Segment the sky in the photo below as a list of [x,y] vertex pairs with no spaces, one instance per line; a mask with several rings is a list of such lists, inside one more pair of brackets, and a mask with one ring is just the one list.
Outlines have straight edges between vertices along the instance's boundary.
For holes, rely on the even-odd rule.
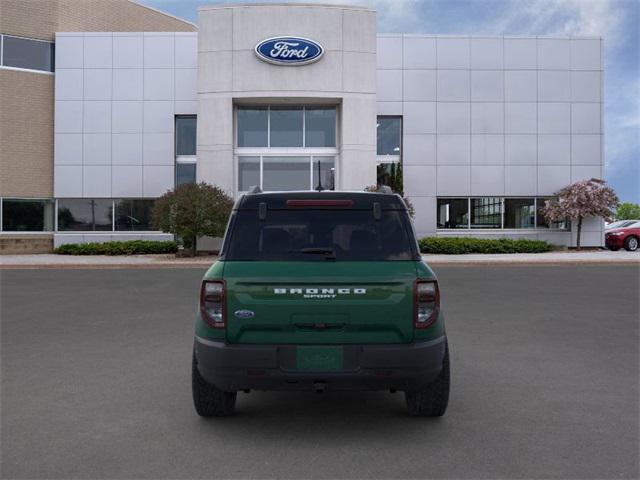
[[[571,35],[602,36],[604,40],[605,84],[605,179],[616,191],[621,201],[640,202],[640,1],[634,0],[337,0],[322,0],[317,3],[364,4],[377,9],[378,33],[464,34],[477,35]],[[137,0],[141,3],[197,24],[197,6],[220,3],[253,3],[246,0],[238,2],[203,0]],[[304,0],[305,4],[314,0]],[[288,3],[300,3],[293,0]]]

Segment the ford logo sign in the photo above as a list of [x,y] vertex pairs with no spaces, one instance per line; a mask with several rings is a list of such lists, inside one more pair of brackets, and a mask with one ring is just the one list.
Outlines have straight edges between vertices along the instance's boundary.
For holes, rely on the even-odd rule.
[[280,65],[289,65],[293,66],[309,64],[319,60],[322,56],[324,52],[323,47],[318,43],[312,40],[300,37],[274,37],[263,40],[255,46],[255,54],[262,60],[269,63]]
[[236,317],[245,319],[254,317],[254,312],[249,310],[238,310],[233,313]]

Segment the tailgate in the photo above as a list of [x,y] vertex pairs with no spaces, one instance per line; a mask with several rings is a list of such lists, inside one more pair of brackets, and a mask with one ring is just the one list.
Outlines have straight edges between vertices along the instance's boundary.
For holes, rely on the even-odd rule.
[[227,288],[227,342],[232,343],[277,344],[407,343],[413,340],[413,283],[416,277],[415,261],[351,262],[238,262],[225,262],[224,275]]

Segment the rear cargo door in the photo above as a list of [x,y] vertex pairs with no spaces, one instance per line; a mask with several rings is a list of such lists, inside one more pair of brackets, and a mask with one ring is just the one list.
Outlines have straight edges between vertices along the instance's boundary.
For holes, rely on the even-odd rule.
[[224,274],[227,284],[226,318],[227,322],[227,340],[231,343],[276,344],[315,344],[400,343],[411,342],[413,338],[413,283],[416,276],[415,261],[321,262],[226,261]]

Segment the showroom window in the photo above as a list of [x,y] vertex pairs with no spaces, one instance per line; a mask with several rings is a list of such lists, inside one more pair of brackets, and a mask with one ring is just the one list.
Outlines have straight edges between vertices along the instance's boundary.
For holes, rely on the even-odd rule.
[[57,231],[111,231],[113,228],[113,202],[109,199],[59,199],[57,211]]
[[176,187],[184,184],[196,182],[196,173],[197,159],[196,155],[197,137],[197,117],[194,115],[181,115],[175,117],[175,157],[176,161],[175,176],[175,183]]
[[151,221],[154,199],[102,199],[76,198],[72,199],[57,199],[57,232],[111,232],[115,231],[122,232],[133,232],[158,231],[152,227]]
[[570,223],[566,220],[554,222],[550,222],[544,215],[543,210],[546,200],[551,200],[553,197],[542,197],[536,199],[536,214],[537,228],[565,229],[570,229]]
[[535,228],[535,198],[508,198],[504,200],[504,228],[514,229],[525,228]]
[[2,232],[45,232],[52,231],[54,226],[54,204],[52,200],[46,199],[20,199],[5,198],[0,199],[1,207],[1,219],[0,226]]
[[469,198],[437,198],[437,229],[522,229],[545,228],[567,230],[571,227],[568,221],[555,222],[549,223],[544,217],[542,210],[544,203],[548,198],[513,198],[491,197],[473,197]]
[[401,165],[402,157],[401,145],[402,135],[402,118],[397,116],[379,116],[377,119],[376,131],[377,137],[377,184],[390,186],[394,191],[403,192],[402,179],[402,169]]
[[115,209],[115,231],[150,231],[154,230],[151,225],[151,219],[154,201],[150,199],[122,199],[114,201]]
[[54,72],[54,43],[41,40],[18,37],[7,35],[0,35],[0,64],[4,67],[14,68],[45,72]]
[[238,170],[237,179],[237,187],[239,192],[247,191],[252,185],[258,185],[265,191],[318,190],[333,190],[335,186],[335,178],[337,151],[337,107],[313,106],[279,106],[238,106],[236,117],[236,135],[237,143],[236,154]]
[[471,211],[471,220],[470,224],[471,228],[491,229],[496,228],[501,228],[502,222],[502,199],[498,197],[485,197],[483,198],[472,198],[470,203]]
[[469,202],[467,198],[446,198],[446,199],[437,199],[437,228],[442,229],[464,229],[468,228],[469,220]]

